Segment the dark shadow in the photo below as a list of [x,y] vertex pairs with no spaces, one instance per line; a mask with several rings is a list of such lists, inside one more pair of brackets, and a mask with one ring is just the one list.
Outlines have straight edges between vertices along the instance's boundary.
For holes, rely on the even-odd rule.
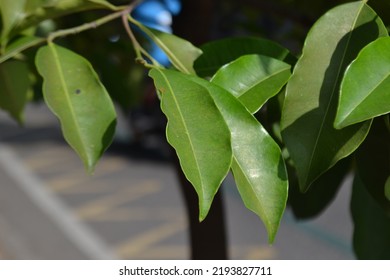
[[310,188],[307,192],[303,193],[300,192],[295,175],[293,172],[290,172],[291,177],[295,177],[289,179],[289,184],[290,182],[288,204],[297,219],[310,219],[319,215],[335,198],[340,188],[343,181],[348,174],[348,171],[351,167],[351,157],[338,162],[337,164],[313,182]]

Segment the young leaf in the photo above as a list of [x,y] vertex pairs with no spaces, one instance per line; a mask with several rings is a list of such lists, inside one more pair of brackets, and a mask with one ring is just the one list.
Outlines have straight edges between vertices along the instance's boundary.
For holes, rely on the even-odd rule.
[[335,121],[335,127],[340,128],[385,114],[390,113],[390,37],[385,37],[377,40],[365,47],[359,54],[356,60],[351,63],[346,72],[341,87],[338,109]]
[[264,104],[267,100],[278,93],[288,80],[291,74],[290,70],[291,66],[288,64],[273,58],[255,54],[253,55],[245,55],[219,69],[210,81],[224,88],[238,98],[251,113],[257,112]]
[[197,48],[189,42],[172,34],[167,33],[163,32],[153,29],[149,28],[138,22],[133,19],[132,22],[138,26],[145,34],[163,50],[168,57],[173,66],[180,71],[187,74],[195,74],[193,67],[194,61],[202,54],[201,50]]
[[203,54],[195,61],[194,65],[197,75],[202,77],[213,76],[219,68],[226,64],[235,60],[241,56],[249,54],[257,54],[266,56],[281,60],[291,65],[295,64],[296,59],[287,49],[272,41],[260,38],[246,37],[240,38],[231,38],[214,41],[204,44],[201,48]]
[[39,73],[44,77],[43,92],[45,102],[53,112],[60,120],[64,137],[81,158],[88,171],[92,172],[97,161],[112,141],[116,120],[116,116],[113,104],[109,96],[89,62],[82,57],[62,47],[50,43],[48,46],[41,47],[38,51],[36,58],[36,63]]
[[231,141],[233,153],[233,162],[231,166],[239,192],[246,207],[258,215],[265,225],[267,230],[270,244],[272,243],[276,235],[286,204],[288,189],[287,174],[281,152],[278,146],[262,126],[246,109],[237,99],[222,88],[204,80],[196,77],[191,77],[192,81],[200,85],[209,89],[210,94],[223,116],[229,128],[231,135]]
[[381,36],[387,36],[387,29],[376,13],[362,1],[341,5],[329,11],[317,21],[307,36],[302,55],[296,65],[287,86],[281,124],[282,135],[296,168],[301,191],[306,191],[314,180],[338,161],[352,153],[364,139],[369,130],[370,122],[348,127],[342,130],[336,130],[333,126],[336,113],[339,88],[342,76],[347,66],[364,46]]
[[23,123],[23,111],[28,98],[28,92],[30,87],[29,72],[28,68],[26,63],[19,61],[13,60],[0,64],[0,107],[8,112],[14,118],[21,124]]
[[192,183],[199,197],[199,219],[203,220],[206,216],[210,208],[212,201],[222,182],[229,170],[232,159],[232,155],[230,137],[230,133],[226,124],[221,114],[211,98],[210,92],[216,89],[203,86],[194,82],[189,79],[190,75],[186,75],[176,71],[170,70],[152,69],[149,74],[153,78],[157,89],[161,94],[161,107],[168,120],[167,129],[167,140],[174,147],[179,158],[182,169],[188,180]]

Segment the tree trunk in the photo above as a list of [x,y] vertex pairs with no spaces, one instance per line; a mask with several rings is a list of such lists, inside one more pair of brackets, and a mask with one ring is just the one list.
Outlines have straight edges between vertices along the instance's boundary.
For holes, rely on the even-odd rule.
[[222,196],[221,191],[218,192],[215,197],[209,213],[207,217],[203,222],[199,223],[199,215],[198,198],[193,187],[185,177],[181,169],[177,159],[176,158],[175,165],[180,183],[180,188],[184,198],[188,216],[190,233],[191,255],[191,259],[196,260],[222,260],[228,258],[226,242],[225,222],[224,220]]
[[[220,190],[216,195],[209,213],[206,219],[201,224],[199,221],[199,215],[198,198],[193,187],[185,177],[180,167],[176,154],[174,154],[175,158],[175,165],[180,183],[182,192],[187,210],[190,230],[191,259],[199,260],[212,259],[228,259],[227,251],[225,225],[222,194]],[[182,11],[174,21],[174,33],[179,36],[190,41],[195,45],[199,45],[209,40],[210,32],[213,19],[213,14],[217,1],[203,0],[191,1],[182,1],[183,7]]]

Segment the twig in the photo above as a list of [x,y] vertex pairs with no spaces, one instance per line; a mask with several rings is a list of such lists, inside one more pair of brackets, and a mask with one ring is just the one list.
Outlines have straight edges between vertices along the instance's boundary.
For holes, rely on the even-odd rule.
[[59,37],[63,37],[65,36],[77,34],[90,29],[94,29],[102,25],[128,14],[131,10],[131,6],[127,6],[126,8],[117,12],[113,13],[94,21],[87,23],[83,24],[79,26],[67,29],[59,30],[52,33],[46,38],[50,42]]

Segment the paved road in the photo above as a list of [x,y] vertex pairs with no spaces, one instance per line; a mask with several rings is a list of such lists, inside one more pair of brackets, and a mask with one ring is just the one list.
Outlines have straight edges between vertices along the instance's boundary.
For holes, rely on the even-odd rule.
[[[93,176],[87,175],[80,161],[74,153],[63,141],[56,119],[42,106],[29,106],[25,128],[20,128],[4,113],[0,113],[0,258],[29,259],[187,259],[189,255],[187,223],[174,171],[168,163],[155,156],[147,156],[137,148],[116,144],[104,155]],[[226,205],[230,254],[232,259],[352,259],[353,255],[350,244],[352,229],[348,211],[350,190],[348,183],[343,187],[332,207],[320,217],[310,222],[296,222],[290,212],[286,213],[274,246],[267,245],[267,237],[260,220],[243,206],[231,179],[227,179],[223,189]]]

